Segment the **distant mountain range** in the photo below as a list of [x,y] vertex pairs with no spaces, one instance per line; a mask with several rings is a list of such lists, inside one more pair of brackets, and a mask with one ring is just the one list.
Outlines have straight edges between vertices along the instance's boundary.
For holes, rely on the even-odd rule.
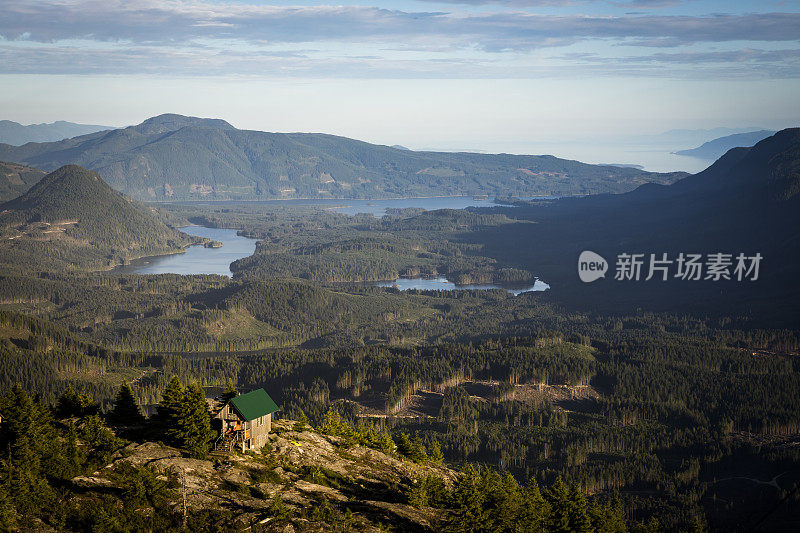
[[500,196],[551,195],[576,195],[628,191],[646,182],[670,183],[686,175],[682,173],[662,174],[615,166],[591,165],[549,156],[524,156],[501,154],[422,152],[372,144],[333,135],[302,133],[271,133],[236,129],[225,121],[173,115],[159,115],[136,126],[90,134],[62,141],[19,146],[0,145],[0,159],[28,164],[48,171],[72,163],[100,172],[112,187],[138,199],[149,200],[319,198],[382,198],[439,195],[484,194]]
[[737,128],[721,127],[706,129],[675,129],[667,131],[654,135],[642,135],[629,139],[633,144],[640,143],[653,145],[668,146],[697,146],[717,138],[742,133],[747,133],[766,129],[762,127],[741,127]]
[[695,157],[712,161],[717,159],[726,153],[730,149],[738,147],[749,147],[754,145],[758,142],[776,133],[775,131],[769,130],[761,130],[753,132],[740,133],[717,138],[707,142],[696,148],[678,151],[674,154]]
[[66,270],[79,269],[105,269],[138,257],[177,252],[192,241],[190,237],[165,224],[152,209],[141,205],[110,188],[97,173],[69,164],[43,177],[24,194],[0,206],[0,262],[31,271],[54,267]]
[[104,130],[109,130],[114,128],[107,126],[79,124],[65,121],[58,121],[51,123],[24,125],[8,120],[0,120],[0,143],[12,145],[22,145],[29,142],[47,142],[56,141]]
[[[667,309],[679,312],[696,311],[747,315],[795,325],[800,308],[800,127],[781,131],[749,148],[733,148],[706,170],[667,186],[649,184],[627,194],[565,199],[542,206],[534,205],[508,209],[507,213],[526,222],[489,229],[475,237],[486,246],[483,252],[540,275],[552,288],[554,298],[561,302],[608,311],[629,311],[639,309]],[[678,254],[701,253],[705,264],[709,253],[763,255],[758,281],[706,280],[690,281],[675,278]],[[585,284],[578,279],[577,260],[583,250],[595,251],[609,262],[606,278]],[[617,257],[624,253],[645,253],[640,281],[615,281]],[[673,262],[668,280],[662,282],[660,273],[647,282],[649,253],[660,259],[665,252]]]

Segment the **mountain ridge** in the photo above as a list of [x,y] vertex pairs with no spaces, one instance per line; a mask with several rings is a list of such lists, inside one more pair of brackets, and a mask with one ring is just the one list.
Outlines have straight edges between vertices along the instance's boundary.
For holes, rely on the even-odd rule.
[[[517,224],[484,232],[475,238],[486,245],[486,253],[538,274],[552,286],[553,298],[577,306],[591,305],[617,311],[635,308],[712,311],[722,309],[727,313],[758,314],[788,321],[798,313],[796,281],[800,270],[800,128],[789,128],[761,141],[751,148],[733,148],[703,172],[682,179],[671,185],[646,185],[626,194],[567,199],[551,202],[546,206],[530,205],[507,212],[508,216],[539,223]],[[643,253],[645,259],[665,253],[673,260],[681,253],[763,255],[760,275],[757,281],[709,280],[688,281],[676,279],[643,281],[647,274],[647,262],[643,267],[642,281],[615,281],[616,258],[622,253]],[[584,249],[594,251],[609,261],[606,279],[583,284],[577,276],[577,258]],[[535,250],[521,247],[519,242],[536,242]]]
[[686,174],[682,173],[657,174],[629,168],[593,165],[547,156],[434,152],[417,152],[320,133],[273,133],[236,129],[225,121],[168,114],[150,118],[136,126],[91,134],[53,143],[29,144],[22,147],[0,145],[0,159],[17,161],[50,171],[69,162],[100,172],[114,188],[140,200],[187,200],[323,198],[381,198],[434,195],[489,194],[496,195],[565,195],[628,191],[645,182],[671,183]]
[[0,120],[0,143],[18,146],[31,142],[46,142],[57,141],[77,136],[88,134],[99,131],[113,129],[109,126],[82,124],[63,121],[58,121],[47,123],[25,125],[9,120]]
[[677,155],[687,156],[704,159],[715,160],[724,155],[728,150],[738,147],[749,147],[777,132],[773,130],[760,130],[758,131],[741,133],[724,136],[706,142],[696,148],[677,151],[674,153]]

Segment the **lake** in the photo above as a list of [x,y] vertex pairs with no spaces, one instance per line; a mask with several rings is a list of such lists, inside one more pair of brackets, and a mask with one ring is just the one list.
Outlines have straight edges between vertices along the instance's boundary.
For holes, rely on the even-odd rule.
[[[184,275],[205,274],[216,274],[233,277],[229,267],[233,261],[252,255],[256,247],[256,240],[237,235],[236,230],[228,229],[209,228],[200,226],[188,226],[179,229],[190,235],[203,237],[224,243],[221,248],[208,248],[198,245],[188,247],[185,253],[143,258],[132,261],[129,265],[116,268],[115,272],[130,274],[155,274],[172,273]],[[263,203],[275,203],[279,205],[294,206],[310,205],[323,207],[335,210],[351,216],[360,213],[368,213],[378,217],[385,215],[387,208],[402,208],[415,207],[428,210],[443,209],[463,209],[467,207],[488,207],[500,205],[491,200],[463,196],[461,197],[442,197],[378,200],[302,200],[268,201]],[[413,280],[399,279],[396,284],[402,289],[455,290],[504,288],[496,285],[474,285],[456,286],[443,278]],[[522,292],[546,290],[550,286],[537,280],[533,286],[521,288],[506,288],[510,293],[517,294]],[[390,287],[396,282],[386,282]]]
[[[493,199],[483,198],[475,198],[471,196],[444,196],[442,197],[380,199],[307,199],[267,200],[256,202],[260,204],[291,207],[311,206],[338,212],[351,216],[361,213],[367,213],[379,218],[385,215],[387,208],[420,208],[425,210],[452,209],[463,209],[469,207],[498,207],[504,205],[495,203]],[[211,205],[235,204],[247,205],[255,202],[223,201]],[[536,199],[553,199],[558,197],[552,196],[537,196]],[[533,197],[518,197],[522,200],[529,200]]]
[[477,290],[504,289],[515,296],[525,292],[542,291],[547,290],[551,287],[540,280],[536,279],[534,285],[518,288],[510,288],[492,284],[462,285],[456,285],[443,277],[437,277],[435,278],[399,278],[395,281],[376,282],[376,285],[382,287],[396,287],[401,291],[414,289],[419,290]]
[[[383,217],[386,213],[387,208],[420,208],[428,211],[442,209],[464,209],[468,207],[496,207],[502,205],[496,203],[491,199],[482,199],[469,196],[459,196],[455,197],[441,197],[419,198],[375,200],[352,200],[324,201],[331,206],[330,209],[352,216],[361,213],[369,213],[376,217]],[[545,199],[550,197],[541,197]]]
[[152,274],[173,273],[185,275],[200,274],[217,274],[231,277],[230,264],[238,259],[250,256],[255,252],[256,240],[236,235],[236,230],[211,228],[199,226],[188,226],[179,229],[185,233],[195,236],[204,237],[224,243],[221,248],[206,248],[200,244],[188,247],[185,253],[145,258],[134,260],[128,265],[115,269],[116,273]]

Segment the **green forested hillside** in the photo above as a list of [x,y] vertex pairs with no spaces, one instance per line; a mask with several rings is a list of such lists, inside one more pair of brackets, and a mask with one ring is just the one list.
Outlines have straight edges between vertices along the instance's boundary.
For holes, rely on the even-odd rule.
[[9,163],[0,161],[0,203],[8,201],[20,195],[26,191],[46,174],[44,171],[23,165],[14,163]]
[[43,269],[57,267],[69,269],[84,268],[97,269],[110,267],[135,257],[176,252],[191,241],[189,237],[163,223],[158,216],[147,208],[131,201],[109,187],[98,174],[74,165],[67,165],[44,177],[24,194],[0,206],[0,249],[2,253],[2,262],[15,268]]
[[[762,318],[769,324],[797,325],[800,312],[797,281],[800,262],[800,128],[784,129],[749,148],[734,148],[707,169],[668,186],[647,185],[624,195],[566,199],[547,203],[536,202],[500,211],[519,223],[482,228],[464,239],[483,248],[482,253],[510,266],[535,272],[559,292],[560,301],[578,306],[590,306],[617,311],[637,308],[708,312],[740,313]],[[730,279],[709,280],[705,271],[698,281],[677,279],[677,259],[680,254],[700,253],[705,263],[709,254],[731,254]],[[608,260],[610,269],[605,279],[583,284],[577,276],[577,259],[582,250],[592,250]],[[617,256],[624,253],[643,254],[644,264],[640,282],[615,280]],[[732,275],[738,254],[749,256],[762,255],[757,280],[739,281]],[[671,274],[666,281],[659,276],[645,282],[650,254],[671,260]]]
[[611,166],[590,165],[549,156],[488,155],[484,154],[419,152],[372,144],[332,135],[296,133],[287,134],[240,130],[223,121],[173,115],[162,115],[128,128],[97,133],[53,143],[30,144],[20,147],[0,145],[0,159],[22,162],[48,170],[72,163],[100,172],[112,187],[131,196],[145,200],[208,199],[331,198],[366,198],[464,194],[515,195],[569,195],[627,191],[646,182],[670,183],[681,177],[683,173],[661,174]]

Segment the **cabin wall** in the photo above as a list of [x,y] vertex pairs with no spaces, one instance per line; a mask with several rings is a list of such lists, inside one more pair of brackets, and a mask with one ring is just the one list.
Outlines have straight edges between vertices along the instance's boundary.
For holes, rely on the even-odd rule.
[[267,443],[269,433],[271,429],[271,414],[267,414],[248,423],[250,436],[249,440],[246,444],[248,449],[253,450],[257,450],[263,447]]

